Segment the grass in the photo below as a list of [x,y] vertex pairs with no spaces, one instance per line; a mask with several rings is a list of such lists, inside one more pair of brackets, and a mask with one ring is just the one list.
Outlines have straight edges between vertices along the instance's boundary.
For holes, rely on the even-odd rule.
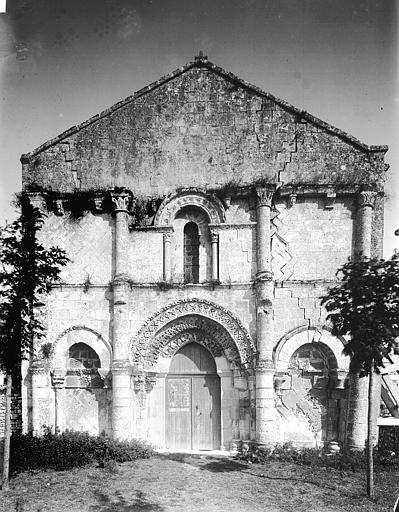
[[21,473],[10,481],[10,490],[0,492],[0,511],[39,512],[89,511],[104,512],[150,511],[159,512],[183,511],[188,512],[208,511],[217,512],[298,512],[312,510],[319,512],[379,512],[391,510],[399,491],[399,469],[381,468],[376,473],[376,502],[371,502],[366,498],[364,473],[274,461],[258,464],[253,464],[228,458],[221,458],[180,454],[166,455],[159,454],[153,457],[100,468],[96,465],[64,471],[38,471]]

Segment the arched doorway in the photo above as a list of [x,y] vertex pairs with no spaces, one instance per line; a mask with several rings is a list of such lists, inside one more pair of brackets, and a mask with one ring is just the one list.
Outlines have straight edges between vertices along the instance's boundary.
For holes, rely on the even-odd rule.
[[220,400],[220,380],[217,374],[215,361],[209,350],[197,343],[188,343],[177,352],[172,359],[166,381],[166,449],[186,449],[205,450],[220,449],[221,440],[220,431],[220,419],[221,415]]

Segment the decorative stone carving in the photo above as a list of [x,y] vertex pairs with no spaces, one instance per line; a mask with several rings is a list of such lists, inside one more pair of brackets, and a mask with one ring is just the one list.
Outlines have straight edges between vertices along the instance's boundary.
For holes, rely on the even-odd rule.
[[219,235],[217,231],[211,230],[210,234],[211,236],[211,244],[217,244],[219,240]]
[[54,369],[51,374],[52,382],[53,387],[61,388],[63,387],[65,382],[66,372],[64,369]]
[[220,224],[225,220],[223,203],[215,196],[203,193],[205,192],[188,189],[177,194],[167,197],[162,203],[155,216],[154,223],[155,226],[163,226],[172,225],[174,219],[179,210],[188,206],[194,206],[203,210],[207,215],[210,223]]
[[131,198],[131,192],[126,189],[123,190],[119,192],[112,191],[111,194],[112,201],[114,205],[115,209],[115,212],[128,212]]
[[375,201],[377,194],[375,191],[361,191],[358,196],[358,208],[360,208],[368,206],[374,209]]
[[138,375],[134,375],[133,380],[133,386],[135,393],[143,392],[145,387],[145,376],[144,374],[140,374]]
[[65,214],[64,209],[63,200],[59,199],[56,199],[54,205],[55,203],[55,214],[61,216]]
[[[148,319],[139,331],[131,341],[130,346],[130,352],[133,364],[142,367],[146,357],[152,350],[154,354],[162,341],[163,330],[170,322],[189,315],[197,315],[201,317],[198,321],[209,319],[216,323],[220,330],[218,333],[227,333],[230,339],[228,353],[231,353],[231,358],[238,359],[232,355],[234,351],[232,347],[235,346],[239,353],[238,361],[240,365],[251,366],[256,352],[255,345],[239,319],[234,315],[223,307],[209,301],[201,299],[186,299],[171,304],[167,306]],[[226,334],[223,335],[224,342],[227,350],[227,343]],[[169,327],[176,328],[174,324]],[[170,335],[169,340],[174,337]]]
[[258,207],[267,206],[267,207],[271,207],[272,199],[275,192],[275,187],[273,186],[266,186],[264,187],[256,187],[257,205]]
[[157,374],[154,372],[149,372],[151,373],[147,373],[145,377],[145,391],[148,393],[150,393],[154,387],[156,383],[157,378]]
[[293,193],[288,195],[288,206],[289,208],[293,207],[296,203],[297,199],[297,194]]
[[46,209],[46,204],[45,200],[41,194],[39,193],[29,193],[28,195],[30,204],[35,208],[39,209],[41,211],[45,211]]
[[95,211],[99,213],[100,212],[102,212],[103,208],[103,198],[101,197],[94,197],[93,200],[95,208]]
[[170,243],[172,238],[172,232],[164,232],[163,235],[163,239],[164,243]]

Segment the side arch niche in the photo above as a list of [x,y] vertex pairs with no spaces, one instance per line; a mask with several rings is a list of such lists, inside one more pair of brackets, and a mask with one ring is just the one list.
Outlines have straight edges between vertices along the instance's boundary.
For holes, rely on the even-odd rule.
[[224,354],[228,361],[237,367],[252,368],[256,351],[255,346],[247,331],[238,318],[226,309],[212,302],[200,299],[187,299],[170,304],[148,319],[131,341],[129,350],[132,364],[137,370],[154,371],[160,357],[170,357],[187,343],[192,342],[195,332],[195,341],[206,347],[215,358]]
[[332,335],[326,328],[312,328],[304,327],[295,330],[282,338],[275,348],[274,356],[276,368],[275,384],[277,420],[279,427],[280,437],[279,442],[292,442],[300,446],[323,446],[324,444],[342,442],[345,428],[347,390],[345,386],[345,381],[349,368],[350,358],[343,354],[345,340]]
[[178,212],[182,209],[188,207],[196,207],[201,209],[207,214],[210,224],[220,224],[224,222],[225,218],[225,211],[222,203],[215,195],[211,195],[199,190],[188,189],[167,197],[160,206],[155,216],[154,221],[154,226],[171,226]]
[[111,346],[100,334],[86,327],[75,326],[60,334],[55,343],[52,365],[52,386],[54,394],[54,419],[55,427],[61,431],[66,429],[75,430],[84,430],[96,435],[102,432],[111,434],[111,406],[112,394],[110,373],[111,357]]

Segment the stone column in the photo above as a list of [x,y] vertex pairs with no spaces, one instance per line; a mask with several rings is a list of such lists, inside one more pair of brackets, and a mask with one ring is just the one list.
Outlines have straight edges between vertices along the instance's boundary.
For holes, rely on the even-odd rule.
[[165,282],[171,282],[171,246],[172,230],[163,233],[163,278]]
[[215,231],[211,231],[211,279],[214,283],[219,281],[219,267],[218,254],[219,236],[218,232]]
[[64,427],[63,397],[63,393],[66,373],[64,369],[55,369],[52,375],[52,383],[54,390],[54,428],[55,432],[62,432]]
[[29,369],[31,376],[31,416],[30,429],[33,435],[40,435],[43,426],[49,424],[49,400],[48,379],[48,375],[47,371],[41,363],[37,361],[33,361],[30,366]]
[[[355,450],[363,450],[367,437],[368,388],[368,377],[360,377],[359,373],[351,370],[349,374],[349,393],[347,410],[346,431],[346,439],[345,443],[348,448]],[[376,192],[370,191],[361,191],[358,197],[358,205],[356,219],[356,234],[355,257],[371,257],[371,241],[373,212]]]
[[126,255],[129,249],[129,232],[128,227],[129,213],[128,209],[131,197],[129,191],[123,189],[118,192],[112,192],[111,196],[115,209],[114,266],[115,270],[113,282],[113,320],[112,324],[113,344],[113,360],[111,366],[111,370],[113,378],[112,391],[112,431],[114,438],[125,439],[131,435],[131,366],[128,359],[127,345],[129,337],[128,308],[129,272]]
[[274,285],[271,267],[271,239],[270,220],[271,204],[274,191],[274,187],[260,187],[256,189],[257,195],[257,252],[256,299],[257,312],[256,323],[258,359],[255,371],[256,381],[256,440],[259,444],[272,445],[275,441],[275,423],[274,378],[273,347],[274,343],[273,330],[273,299]]
[[358,205],[356,219],[356,256],[362,256],[370,258],[371,256],[371,241],[372,227],[373,213],[376,195],[376,192],[372,191],[361,191],[358,197]]

